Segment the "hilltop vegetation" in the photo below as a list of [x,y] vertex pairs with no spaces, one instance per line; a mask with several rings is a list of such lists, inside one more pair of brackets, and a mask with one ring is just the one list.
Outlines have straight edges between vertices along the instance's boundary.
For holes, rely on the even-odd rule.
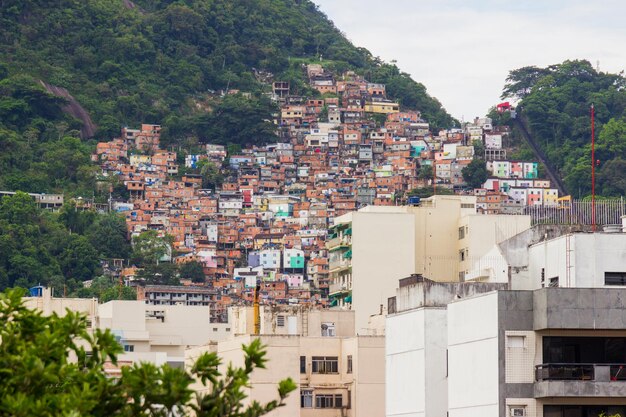
[[594,104],[596,117],[596,191],[603,196],[618,196],[626,194],[626,80],[623,75],[598,72],[588,61],[567,61],[545,68],[525,67],[510,72],[502,97],[518,98],[523,115],[527,118],[533,135],[552,163],[559,171],[570,193],[576,197],[588,195],[591,191],[591,142],[590,105]]
[[0,289],[17,286],[27,288],[37,285],[47,285],[69,293],[82,286],[82,282],[94,278],[100,270],[100,259],[111,258],[125,258],[130,251],[130,246],[126,238],[126,225],[124,219],[114,214],[98,215],[93,211],[83,211],[72,204],[65,205],[59,213],[52,213],[38,209],[33,199],[25,193],[18,193],[13,196],[5,197],[0,200]]
[[[337,71],[352,69],[377,82],[387,83],[389,94],[407,107],[419,109],[434,126],[449,126],[454,122],[437,101],[428,95],[425,88],[393,65],[381,62],[364,49],[353,46],[310,0],[185,0],[141,0],[134,3],[129,0],[2,0],[0,10],[0,144],[4,152],[0,160],[0,188],[42,192],[64,191],[88,196],[95,186],[88,158],[92,146],[80,132],[83,122],[62,112],[69,100],[53,96],[40,82],[65,89],[86,110],[97,127],[94,138],[107,140],[118,134],[121,126],[133,126],[142,122],[163,124],[163,143],[186,146],[197,141],[245,144],[266,142],[273,139],[274,126],[268,122],[277,108],[263,96],[269,85],[260,82],[259,74],[273,73],[275,79],[291,81],[295,93],[316,95],[303,80],[302,63],[321,60]],[[237,89],[251,94],[249,98],[221,99],[215,92],[223,89]],[[53,159],[67,169],[51,165]]]

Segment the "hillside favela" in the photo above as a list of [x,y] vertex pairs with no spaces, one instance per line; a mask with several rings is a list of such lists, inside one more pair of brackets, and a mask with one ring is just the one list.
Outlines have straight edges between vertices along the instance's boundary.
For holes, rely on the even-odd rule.
[[0,0],[0,416],[428,417],[626,417],[626,103],[624,3],[455,1],[287,0]]

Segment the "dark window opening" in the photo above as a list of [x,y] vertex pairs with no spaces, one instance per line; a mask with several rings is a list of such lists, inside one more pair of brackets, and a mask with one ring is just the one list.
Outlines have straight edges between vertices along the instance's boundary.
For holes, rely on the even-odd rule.
[[626,286],[626,272],[605,272],[605,285],[607,285]]

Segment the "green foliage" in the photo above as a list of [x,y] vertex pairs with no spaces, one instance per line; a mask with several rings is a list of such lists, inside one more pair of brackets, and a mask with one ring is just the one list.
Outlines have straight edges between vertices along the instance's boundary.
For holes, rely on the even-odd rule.
[[205,276],[202,264],[196,261],[190,261],[182,264],[179,269],[179,273],[181,278],[188,279],[195,283],[201,283],[205,282]]
[[[422,198],[427,198],[433,196],[435,191],[433,187],[418,187],[408,192],[407,195],[408,197],[412,196],[416,196]],[[436,192],[437,195],[452,195],[454,194],[453,190],[447,188],[441,187],[437,187]]]
[[224,178],[219,167],[213,162],[209,161],[205,159],[198,162],[197,169],[202,176],[202,188],[215,190],[223,184]]
[[419,171],[418,174],[418,178],[424,180],[429,180],[433,179],[433,174],[434,176],[433,170],[433,166],[431,165],[424,165],[422,166],[421,166]]
[[155,265],[165,256],[171,253],[171,238],[161,238],[155,230],[148,230],[143,232],[133,240],[133,251],[132,260],[139,266],[148,266]]
[[127,238],[127,230],[126,223],[124,218],[114,213],[98,216],[96,220],[87,232],[87,236],[94,247],[99,249],[103,257],[107,258],[128,259],[131,253],[131,248]]
[[60,107],[65,104],[65,100],[53,96],[31,77],[24,75],[17,75],[0,80],[0,147],[3,151],[0,155],[0,188],[33,192],[53,192],[65,190],[73,194],[92,194],[94,177],[94,172],[89,159],[91,147],[77,139],[79,122],[64,115]]
[[527,118],[533,135],[553,165],[560,171],[570,192],[583,196],[590,192],[591,149],[590,108],[591,104],[595,105],[596,117],[596,135],[598,142],[599,174],[597,188],[602,194],[611,195],[621,192],[622,186],[618,185],[614,187],[610,169],[618,168],[619,163],[608,164],[613,160],[626,159],[626,149],[623,145],[624,131],[624,122],[626,115],[626,80],[622,74],[613,74],[598,72],[588,61],[567,61],[545,68],[527,67],[512,71],[509,75],[502,97],[515,97],[522,98],[520,105],[523,110],[522,114]]
[[[273,139],[273,126],[262,122],[274,111],[261,96],[269,88],[256,80],[256,71],[270,71],[278,79],[289,81],[295,94],[315,96],[302,71],[302,64],[322,61],[326,68],[339,74],[348,69],[356,70],[378,82],[388,82],[388,92],[408,107],[418,109],[437,127],[450,125],[453,121],[436,100],[427,95],[424,86],[412,80],[394,65],[383,63],[364,49],[353,46],[311,0],[236,0],[192,0],[177,2],[169,0],[136,0],[137,8],[129,8],[124,0],[103,0],[79,1],[60,0],[52,2],[12,1],[0,9],[0,84],[9,83],[7,99],[0,100],[0,117],[10,130],[18,133],[18,144],[32,119],[40,118],[37,135],[43,134],[43,129],[54,129],[50,122],[66,121],[70,130],[80,128],[80,122],[63,116],[59,105],[66,101],[47,94],[35,79],[66,88],[87,110],[98,127],[97,138],[109,139],[118,133],[120,126],[146,123],[162,123],[164,142],[180,144],[189,136],[222,143],[259,143]],[[223,89],[237,89],[254,95],[250,103],[228,96],[220,103],[212,93]]]
[[[126,229],[124,221],[111,215],[99,215],[92,211],[79,209],[71,202],[65,205],[57,215],[38,209],[33,198],[22,192],[17,192],[14,196],[4,196],[0,201],[0,289],[16,286],[27,288],[40,284],[72,291],[81,287],[81,282],[92,279],[99,271],[99,259],[108,258],[118,254],[121,259],[129,256],[114,251],[121,250],[127,252]],[[116,228],[114,232],[107,232],[106,224],[114,221]]]
[[[24,307],[19,289],[0,293],[0,389],[0,415],[23,416],[144,416],[163,417],[171,415],[188,416],[192,410],[197,416],[258,417],[285,404],[284,399],[297,387],[291,379],[282,380],[277,387],[278,399],[265,404],[254,402],[245,408],[242,404],[252,371],[266,366],[265,352],[258,339],[243,348],[245,354],[244,367],[239,368],[229,365],[225,375],[220,374],[218,367],[221,362],[215,353],[203,353],[193,365],[190,372],[165,365],[159,367],[146,363],[123,366],[120,378],[109,378],[103,370],[106,363],[117,363],[117,357],[123,350],[109,330],[88,332],[86,318],[68,310],[62,318],[55,314],[45,317],[39,312]],[[190,385],[196,378],[204,385],[211,383],[208,394],[194,398]]]
[[149,285],[181,285],[179,277],[179,270],[176,264],[163,262],[158,264],[148,264],[138,272],[137,277],[140,280]]
[[258,416],[263,415],[281,406],[289,393],[296,389],[296,384],[289,378],[280,382],[278,388],[279,399],[263,405],[256,401],[252,402],[246,410],[241,410],[241,403],[247,396],[245,392],[251,375],[255,368],[265,369],[267,361],[259,339],[255,339],[250,345],[242,347],[245,353],[244,367],[237,368],[229,364],[223,377],[217,370],[221,362],[216,354],[206,354],[200,357],[192,367],[191,372],[197,375],[203,384],[210,382],[211,388],[207,394],[198,396],[197,405],[192,406],[198,417],[245,416]]
[[485,146],[483,142],[479,140],[475,140],[471,143],[474,149],[474,158],[479,159],[483,159],[485,154]]
[[82,287],[70,294],[71,297],[86,298],[97,298],[99,302],[104,303],[113,300],[136,300],[137,296],[135,287],[120,286],[119,281],[115,280],[111,277],[105,276],[101,276],[93,279],[88,287]]
[[488,172],[485,161],[478,159],[473,159],[467,166],[462,169],[463,178],[469,187],[474,188],[482,188],[484,184],[488,177]]

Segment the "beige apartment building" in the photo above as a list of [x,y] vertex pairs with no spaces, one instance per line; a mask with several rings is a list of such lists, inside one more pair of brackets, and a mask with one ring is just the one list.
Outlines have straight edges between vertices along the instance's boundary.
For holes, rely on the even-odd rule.
[[93,326],[96,321],[98,310],[98,300],[95,298],[88,299],[84,298],[68,298],[54,297],[54,292],[52,288],[35,287],[39,292],[39,296],[23,297],[24,306],[30,309],[41,311],[43,315],[48,316],[55,313],[59,316],[64,316],[68,310],[84,314],[87,318],[89,329]]
[[[277,398],[277,385],[280,380],[290,377],[298,384],[298,389],[289,396],[285,406],[271,413],[270,417],[318,417],[356,417],[383,416],[385,411],[384,394],[384,336],[354,336],[354,315],[353,311],[327,310],[305,311],[295,308],[283,307],[267,308],[261,313],[261,334],[257,336],[247,333],[225,340],[186,350],[185,357],[188,367],[203,352],[216,352],[223,362],[224,369],[230,363],[236,366],[242,366],[244,357],[241,348],[242,344],[249,344],[258,336],[267,351],[267,369],[259,369],[253,373],[247,401],[267,402]],[[233,327],[248,329],[248,318],[253,320],[253,316],[247,314],[250,308],[240,308],[240,318],[233,321]],[[195,389],[201,393],[207,390],[200,384],[196,384]],[[291,329],[288,324],[290,316],[297,319],[291,319]],[[297,327],[296,324],[305,323],[304,327]]]
[[210,319],[210,312],[208,306],[166,305],[151,305],[141,301],[125,301],[117,300],[98,305],[97,327],[103,329],[110,329],[124,348],[124,353],[120,355],[119,360],[126,362],[148,361],[158,365],[166,363],[172,366],[183,367],[185,349],[189,346],[203,345],[212,341],[223,340],[230,336],[231,330],[229,323],[212,323]]
[[371,334],[370,317],[386,312],[388,298],[394,296],[397,279],[416,273],[435,281],[444,282],[464,281],[466,272],[476,268],[475,263],[492,249],[494,245],[530,228],[530,217],[521,215],[486,215],[476,213],[476,196],[435,196],[421,201],[421,206],[399,206],[393,207],[371,206],[336,218],[327,247],[330,253],[329,265],[331,278],[330,295],[334,305],[345,308],[350,308],[356,312],[355,321],[357,334]]

